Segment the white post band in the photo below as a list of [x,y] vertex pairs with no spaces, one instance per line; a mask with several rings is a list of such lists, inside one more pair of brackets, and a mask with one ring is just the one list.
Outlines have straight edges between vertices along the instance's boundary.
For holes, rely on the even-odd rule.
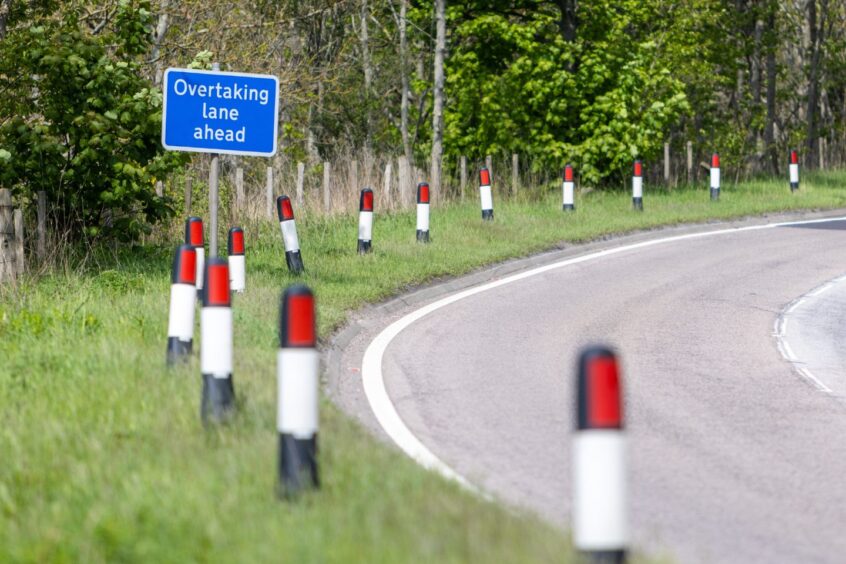
[[642,176],[634,176],[632,179],[632,194],[633,198],[642,198]]
[[199,290],[203,288],[204,266],[204,247],[195,247],[196,261],[196,289]]
[[789,179],[790,183],[798,184],[799,180],[799,164],[789,164]]
[[492,194],[490,185],[480,185],[481,210],[493,210]]
[[364,241],[372,241],[373,212],[367,211],[361,211],[359,215],[359,220],[358,239]]
[[629,535],[626,511],[626,459],[624,434],[618,430],[583,430],[577,432],[573,444],[574,486],[573,501],[573,537],[576,548],[583,551],[620,550],[628,546]]
[[710,187],[713,189],[720,189],[720,167],[712,167],[710,170]]
[[230,290],[241,293],[245,290],[245,281],[246,277],[245,266],[245,255],[230,255],[228,259],[230,278]]
[[283,348],[278,351],[278,401],[277,428],[280,433],[289,434],[298,439],[309,439],[314,437],[318,430],[318,388],[319,355],[316,349]]
[[296,252],[300,250],[295,220],[291,219],[291,220],[280,221],[281,231],[286,252]]
[[182,341],[189,341],[193,339],[194,319],[196,296],[196,290],[195,286],[187,284],[171,284],[169,316],[167,337],[175,337]]
[[417,203],[417,220],[416,229],[419,231],[429,231],[429,221],[430,205],[425,203]]
[[566,180],[563,184],[563,205],[574,205],[574,183]]
[[232,374],[233,360],[233,333],[232,310],[228,307],[204,307],[201,311],[201,373],[210,374],[218,378],[227,378]]

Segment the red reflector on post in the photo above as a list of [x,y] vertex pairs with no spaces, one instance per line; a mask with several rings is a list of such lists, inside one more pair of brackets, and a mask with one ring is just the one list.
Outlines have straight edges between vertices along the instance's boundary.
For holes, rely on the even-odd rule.
[[589,389],[588,424],[592,427],[619,427],[621,422],[620,394],[616,361],[612,358],[605,357],[591,361],[588,366],[588,385]]
[[230,256],[237,255],[245,255],[245,250],[244,233],[242,228],[238,227],[235,227],[229,230],[228,247],[228,253]]
[[430,203],[429,186],[426,182],[418,184],[417,197],[417,203],[422,204],[426,204]]
[[371,188],[366,188],[361,191],[360,202],[360,211],[366,211],[373,212],[373,192]]
[[316,346],[315,310],[314,297],[310,289],[303,285],[294,285],[285,290],[282,297],[280,316],[280,348],[312,348]]
[[183,244],[178,247],[174,259],[174,263],[172,271],[172,284],[181,284],[196,285],[196,253],[194,247],[187,244]]
[[601,429],[623,429],[622,398],[620,379],[616,357],[612,351],[602,346],[583,351],[580,357],[577,384],[577,426],[578,430]]
[[204,245],[203,223],[201,218],[192,216],[187,219],[186,224],[186,243],[191,244],[192,246],[199,247]]
[[790,164],[798,164],[798,153],[796,150],[792,150],[790,154]]
[[291,201],[289,197],[285,195],[277,197],[277,208],[279,221],[285,221],[294,219],[294,214]]
[[231,307],[230,288],[230,283],[228,262],[219,258],[212,258],[207,265],[205,275],[203,293],[203,307]]
[[711,163],[711,167],[714,168],[719,168],[720,166],[720,158],[718,153],[713,153],[712,156]]
[[633,175],[636,177],[641,177],[642,175],[642,163],[639,159],[634,162],[634,170]]
[[480,171],[480,186],[488,186],[491,184],[490,179],[490,174],[488,168],[482,168]]
[[564,181],[567,182],[573,182],[573,168],[571,165],[567,164],[564,169]]

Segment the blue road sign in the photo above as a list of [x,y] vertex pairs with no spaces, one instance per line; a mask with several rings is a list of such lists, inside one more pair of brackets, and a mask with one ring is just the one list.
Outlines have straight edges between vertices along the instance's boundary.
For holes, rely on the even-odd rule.
[[277,76],[240,73],[169,68],[164,75],[162,145],[169,150],[272,157],[277,149],[278,99],[278,80]]

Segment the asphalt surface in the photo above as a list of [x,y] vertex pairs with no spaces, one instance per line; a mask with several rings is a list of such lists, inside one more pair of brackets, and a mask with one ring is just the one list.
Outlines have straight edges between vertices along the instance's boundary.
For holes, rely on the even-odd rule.
[[[680,562],[846,562],[846,409],[836,387],[824,392],[781,356],[773,331],[779,317],[792,301],[846,272],[846,222],[739,232],[652,246],[550,271],[462,299],[425,316],[398,335],[387,348],[382,367],[387,390],[404,423],[438,457],[466,479],[513,505],[527,508],[564,527],[570,515],[570,442],[573,423],[573,384],[576,356],[583,345],[603,342],[616,348],[622,360],[629,445],[631,517],[635,545],[650,554],[669,554]],[[395,301],[390,307],[363,313],[350,333],[329,356],[331,394],[338,403],[380,434],[371,414],[367,415],[355,364],[374,333],[427,298]],[[827,332],[841,331],[844,326],[833,319]]]

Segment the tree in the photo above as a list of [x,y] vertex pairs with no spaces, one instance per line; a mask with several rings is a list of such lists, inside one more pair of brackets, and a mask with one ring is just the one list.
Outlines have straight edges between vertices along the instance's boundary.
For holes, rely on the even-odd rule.
[[443,117],[444,95],[444,56],[446,41],[446,13],[445,0],[435,0],[436,38],[434,64],[433,99],[433,113],[431,164],[430,182],[433,196],[436,200],[441,197],[443,145]]
[[104,235],[103,219],[107,209],[112,213],[111,233],[127,239],[144,228],[144,221],[155,222],[172,212],[166,202],[155,196],[152,184],[182,162],[181,155],[163,153],[160,142],[161,120],[161,94],[140,73],[141,58],[149,48],[151,15],[144,2],[123,1],[117,6],[112,27],[94,36],[83,29],[76,10],[67,9],[61,18],[39,17],[10,31],[0,45],[0,71],[8,103],[0,105],[0,183],[27,199],[40,190],[46,191],[59,227],[72,237]]

